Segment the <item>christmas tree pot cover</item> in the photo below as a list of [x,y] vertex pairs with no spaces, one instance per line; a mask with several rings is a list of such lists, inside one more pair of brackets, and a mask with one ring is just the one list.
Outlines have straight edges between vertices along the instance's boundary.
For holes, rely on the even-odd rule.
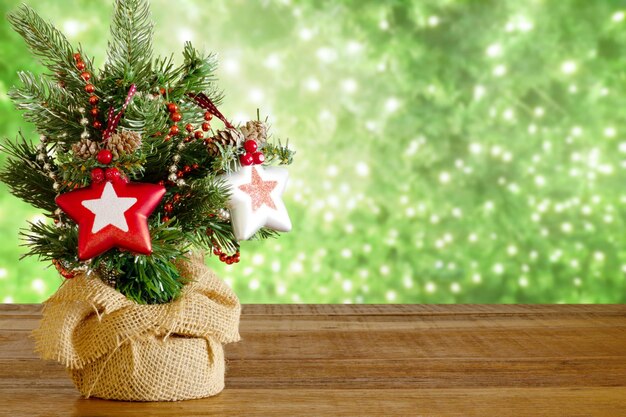
[[234,293],[205,266],[201,257],[178,263],[182,274],[194,280],[183,289],[178,299],[168,304],[142,305],[130,300],[100,280],[80,274],[67,282],[45,303],[41,325],[34,333],[37,350],[44,359],[55,360],[68,367],[75,385],[84,396],[120,400],[145,401],[170,401],[206,397],[219,393],[224,387],[225,364],[222,344],[239,341],[238,329],[240,305]]
[[152,27],[148,0],[116,0],[105,67],[99,71],[81,49],[73,49],[62,33],[25,5],[9,15],[9,21],[49,72],[45,75],[19,73],[22,85],[9,91],[11,99],[39,131],[38,143],[18,134],[17,141],[4,140],[0,149],[8,157],[0,172],[0,178],[13,194],[42,211],[48,220],[31,223],[22,234],[29,249],[26,255],[33,255],[55,266],[65,281],[44,305],[42,322],[35,332],[36,348],[42,358],[61,362],[68,370],[82,396],[135,401],[174,401],[212,396],[224,389],[225,367],[223,344],[239,341],[240,303],[232,290],[205,266],[204,254],[210,254],[209,262],[239,263],[241,240],[269,238],[292,228],[282,197],[289,179],[284,165],[291,164],[294,152],[271,137],[266,120],[256,119],[235,127],[217,108],[223,96],[215,84],[216,61],[213,54],[204,54],[185,43],[182,65],[176,66],[170,58],[152,58]]

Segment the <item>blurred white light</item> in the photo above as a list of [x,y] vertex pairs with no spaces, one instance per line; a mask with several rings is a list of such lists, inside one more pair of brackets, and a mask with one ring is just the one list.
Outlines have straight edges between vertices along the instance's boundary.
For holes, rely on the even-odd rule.
[[379,27],[380,29],[385,31],[389,29],[389,24],[387,20],[381,20],[379,23]]
[[570,74],[574,73],[577,69],[577,64],[573,61],[566,61],[562,63],[561,67],[561,71],[566,74]]
[[455,282],[450,285],[450,288],[451,292],[455,293],[459,293],[461,291],[461,287],[460,284]]
[[388,290],[390,291],[387,291],[385,296],[387,301],[392,302],[396,300],[397,296],[396,292],[392,290]]
[[349,41],[346,47],[346,51],[350,54],[356,54],[363,50],[363,45],[360,43],[356,41]]
[[623,11],[616,11],[612,16],[612,20],[615,22],[621,22],[623,19],[624,21],[625,14]]
[[369,167],[367,163],[363,162],[360,162],[356,164],[355,169],[358,176],[364,177],[368,175],[369,175]]
[[194,37],[194,33],[190,29],[183,27],[182,27],[178,29],[177,35],[178,39],[181,43],[193,41]]
[[517,246],[511,245],[507,248],[507,253],[511,256],[513,256],[517,254],[518,252]]
[[482,279],[481,275],[478,273],[474,273],[472,276],[472,281],[475,283],[480,283]]
[[503,273],[504,273],[504,267],[502,264],[498,263],[494,265],[492,269],[494,273],[498,274],[499,275]]
[[617,133],[616,129],[613,127],[606,127],[603,132],[605,137],[615,137]]
[[31,283],[31,288],[36,292],[40,294],[44,293],[46,289],[46,285],[42,278],[35,278]]
[[541,107],[536,107],[534,110],[534,115],[538,117],[542,117],[545,113],[545,110]]
[[302,40],[306,41],[310,40],[313,36],[313,31],[310,29],[306,28],[302,28],[299,32],[299,36]]
[[481,153],[482,149],[482,146],[478,143],[471,143],[469,148],[471,153],[476,154],[477,154]]
[[497,43],[493,44],[491,44],[486,50],[486,52],[487,56],[492,57],[496,57],[500,55],[501,55],[502,49],[501,45]]
[[522,287],[527,287],[528,285],[528,279],[525,277],[520,277],[518,281],[519,285]]
[[259,289],[260,287],[260,283],[258,279],[255,278],[251,280],[250,281],[248,285],[249,289],[253,290],[254,291]]
[[316,79],[314,78],[310,78],[305,81],[305,85],[308,90],[314,92],[316,92],[320,90],[321,86],[320,82]]
[[379,270],[382,275],[389,275],[390,271],[390,267],[387,265],[382,265]]
[[353,79],[347,79],[342,82],[342,88],[345,92],[350,94],[356,92],[358,88],[358,86],[355,80]]
[[481,85],[477,85],[474,89],[474,99],[476,100],[480,100],[486,93],[486,89],[485,87]]
[[546,181],[544,177],[540,175],[539,175],[535,177],[534,181],[537,186],[541,187],[545,185],[546,183]]
[[573,229],[573,227],[570,223],[566,222],[561,224],[561,230],[565,233],[571,233]]
[[400,107],[400,103],[398,99],[394,97],[391,97],[386,100],[385,105],[385,110],[390,113],[392,113],[396,111]]
[[15,301],[14,300],[12,296],[8,296],[4,297],[2,302],[6,304],[11,304]]
[[273,69],[277,69],[281,67],[281,61],[278,55],[276,54],[270,54],[266,59],[263,64],[268,68]]
[[224,71],[230,74],[236,74],[240,71],[240,66],[238,61],[232,58],[228,58],[223,61],[223,65]]
[[428,18],[428,24],[432,27],[433,27],[437,26],[440,22],[440,21],[439,17],[433,15]]
[[352,251],[350,249],[346,248],[344,248],[341,252],[341,256],[344,258],[351,258],[352,256]]
[[251,88],[249,92],[249,98],[251,102],[256,104],[260,104],[263,102],[264,98],[264,93],[261,89],[257,88]]
[[432,282],[428,282],[425,286],[425,290],[429,293],[434,293],[436,290],[436,285]]
[[439,176],[439,181],[444,184],[450,182],[451,177],[449,173],[447,172],[441,172]]
[[493,75],[497,77],[500,77],[505,75],[507,71],[507,69],[505,65],[499,64],[501,65],[497,65],[493,70]]
[[352,281],[350,280],[344,280],[342,284],[342,288],[344,292],[350,292],[352,289]]
[[260,265],[264,263],[265,259],[263,255],[261,254],[255,254],[252,258],[252,264],[255,265]]
[[63,31],[65,35],[71,38],[78,34],[82,29],[82,25],[79,21],[75,20],[67,20],[63,22]]
[[333,177],[337,176],[339,171],[337,166],[335,165],[329,165],[326,171],[328,176]]
[[7,277],[8,273],[7,269],[5,268],[0,268],[0,279],[3,279]]
[[316,55],[318,59],[324,62],[328,63],[333,61],[337,59],[337,54],[335,50],[331,48],[326,47],[322,47],[317,50]]

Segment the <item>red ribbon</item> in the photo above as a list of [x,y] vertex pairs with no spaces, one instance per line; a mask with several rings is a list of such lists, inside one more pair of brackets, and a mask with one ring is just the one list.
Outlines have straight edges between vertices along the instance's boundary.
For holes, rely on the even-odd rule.
[[116,129],[119,123],[124,112],[130,103],[137,90],[135,84],[131,84],[130,88],[125,101],[120,111],[116,115],[113,106],[109,109],[107,121],[107,127],[103,133],[103,142],[106,142],[111,136]]
[[213,102],[203,93],[193,94],[195,93],[188,93],[187,95],[195,101],[198,106],[206,110],[212,114],[217,117],[224,123],[227,128],[234,128],[234,127],[217,108]]

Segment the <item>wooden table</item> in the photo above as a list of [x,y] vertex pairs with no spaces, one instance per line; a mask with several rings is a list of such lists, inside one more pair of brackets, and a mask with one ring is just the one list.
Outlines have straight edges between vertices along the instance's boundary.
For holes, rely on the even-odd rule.
[[626,306],[524,305],[390,305],[386,306],[308,305],[244,305],[241,327],[242,342],[227,346],[228,367],[226,389],[218,397],[175,403],[130,403],[80,398],[62,367],[55,363],[39,361],[33,353],[33,342],[28,336],[40,317],[39,305],[0,305],[0,416],[157,416],[172,415],[187,416],[210,415],[259,416],[285,415],[304,416],[567,416],[626,416]]

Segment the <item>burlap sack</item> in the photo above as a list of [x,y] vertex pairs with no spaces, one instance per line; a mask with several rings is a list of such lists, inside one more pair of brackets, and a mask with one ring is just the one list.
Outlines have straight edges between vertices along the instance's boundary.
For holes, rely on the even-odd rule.
[[195,257],[189,262],[181,262],[179,266],[181,273],[193,281],[186,285],[181,296],[172,303],[157,305],[140,305],[131,301],[93,275],[79,275],[65,282],[57,292],[44,303],[43,317],[39,328],[34,331],[36,349],[44,359],[56,360],[67,367],[77,388],[86,397],[138,401],[171,401],[206,397],[219,393],[224,387],[225,364],[222,344],[239,341],[240,304],[234,293],[204,265],[202,258]]

